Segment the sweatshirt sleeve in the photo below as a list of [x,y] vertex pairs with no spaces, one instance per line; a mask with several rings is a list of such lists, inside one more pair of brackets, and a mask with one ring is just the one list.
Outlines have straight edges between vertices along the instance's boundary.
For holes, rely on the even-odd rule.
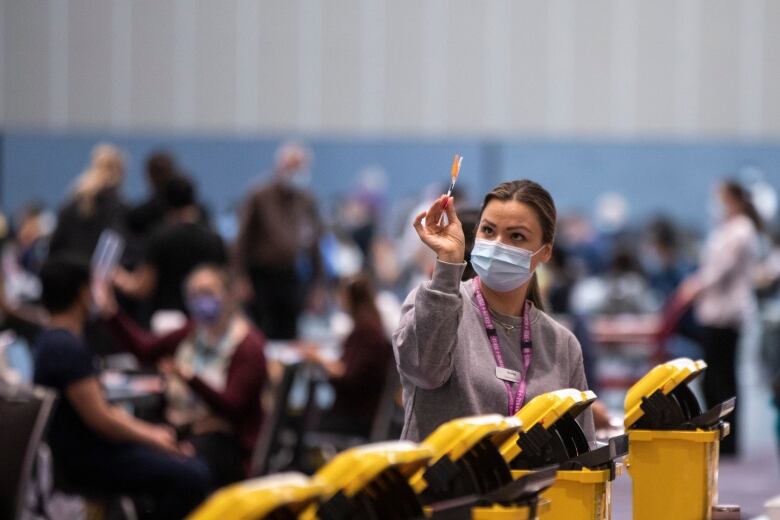
[[453,351],[457,342],[457,333],[462,314],[463,304],[460,291],[460,280],[466,264],[454,264],[437,260],[431,281],[424,282],[408,296],[402,308],[400,324],[393,337],[394,352],[399,372],[416,386],[425,389],[435,389],[447,382],[451,375],[453,367]]
[[[573,334],[569,336],[570,376],[570,387],[584,391],[589,389],[585,374],[581,346],[576,338]],[[587,438],[590,444],[595,441],[595,430],[592,412],[589,406],[577,419]]]
[[155,335],[142,328],[123,312],[119,311],[115,316],[106,321],[114,336],[124,349],[132,353],[143,363],[153,363],[162,358],[173,355],[181,342],[193,331],[193,322],[189,322],[184,326],[163,335]]

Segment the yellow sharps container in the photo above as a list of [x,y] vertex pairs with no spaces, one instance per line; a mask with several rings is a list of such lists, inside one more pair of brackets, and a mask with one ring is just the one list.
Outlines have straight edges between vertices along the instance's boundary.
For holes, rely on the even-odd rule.
[[655,367],[629,390],[625,399],[625,425],[629,439],[628,467],[633,487],[633,519],[656,519],[660,518],[701,520],[711,518],[713,506],[717,503],[719,441],[729,433],[729,424],[721,420],[735,408],[735,398],[730,399],[703,413],[698,401],[687,384],[707,369],[705,362],[679,358]]
[[217,492],[188,517],[191,520],[291,520],[297,519],[299,513],[313,503],[318,502],[326,488],[300,473],[284,473],[277,475],[255,479],[232,485]]
[[549,464],[558,464],[561,468],[557,471],[555,483],[541,496],[550,500],[550,509],[539,517],[546,520],[566,520],[589,519],[605,520],[611,518],[611,483],[617,475],[619,468],[616,461],[626,453],[627,443],[625,436],[614,437],[607,445],[591,446],[576,419],[597,398],[593,392],[573,389],[564,389],[536,396],[515,415],[523,422],[524,430],[504,443],[500,450],[503,457],[510,465],[515,479],[525,475],[532,469]]
[[554,480],[554,471],[550,471],[545,475],[536,475],[523,482],[513,482],[511,473],[498,448],[521,429],[521,421],[515,417],[505,417],[495,414],[456,419],[443,424],[424,440],[421,445],[430,448],[434,454],[427,468],[421,469],[410,479],[411,487],[419,494],[428,518],[499,519],[503,518],[526,519],[536,519],[538,510],[544,510],[547,506],[545,501],[539,502],[538,493]]
[[421,505],[408,480],[428,463],[433,454],[431,448],[404,441],[395,441],[355,447],[340,453],[316,473],[312,479],[326,490],[321,503],[312,505],[299,517],[303,520],[322,520],[387,518],[409,520],[425,518]]

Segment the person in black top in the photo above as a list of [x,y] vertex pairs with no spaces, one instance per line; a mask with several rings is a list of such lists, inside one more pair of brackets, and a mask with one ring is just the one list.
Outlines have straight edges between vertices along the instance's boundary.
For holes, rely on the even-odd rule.
[[124,176],[124,159],[120,150],[112,145],[102,143],[93,149],[91,164],[77,180],[72,196],[59,212],[57,225],[49,245],[49,254],[72,254],[87,258],[91,256],[101,233],[109,227],[123,234],[127,207],[119,193]]
[[156,230],[150,238],[143,263],[131,273],[120,268],[115,278],[115,282],[120,291],[129,296],[139,299],[151,298],[151,310],[174,309],[188,313],[182,292],[183,283],[188,273],[197,265],[206,264],[225,265],[227,258],[225,245],[220,236],[200,222],[200,210],[196,203],[195,188],[192,182],[186,176],[179,176],[170,180],[166,187],[166,200],[168,207],[166,217],[167,222]]
[[353,320],[353,328],[342,344],[342,356],[336,361],[322,355],[322,349],[313,344],[303,344],[303,355],[306,360],[320,366],[324,370],[335,393],[335,400],[330,410],[322,417],[319,429],[323,431],[368,437],[385,383],[386,374],[393,360],[392,346],[384,331],[380,314],[375,302],[375,293],[368,274],[359,274],[345,281],[339,289],[338,296],[341,305]]
[[123,257],[123,265],[133,269],[143,261],[144,255],[148,240],[154,230],[164,223],[167,207],[165,192],[166,187],[170,180],[180,174],[173,156],[163,151],[152,152],[146,161],[145,175],[149,194],[146,199],[131,208],[127,214],[126,221],[129,241],[126,245]]
[[141,236],[151,232],[164,221],[167,208],[165,190],[168,183],[180,173],[173,156],[163,151],[156,151],[149,155],[146,161],[146,178],[149,189],[149,195],[147,199],[132,208],[127,217],[129,229],[135,234]]
[[116,493],[151,496],[154,500],[153,518],[167,519],[182,518],[204,498],[210,485],[210,475],[204,463],[192,457],[192,446],[178,444],[172,429],[141,421],[126,413],[123,408],[108,403],[100,386],[98,373],[89,350],[83,339],[84,326],[92,304],[89,269],[85,263],[65,258],[51,258],[41,268],[42,303],[51,315],[48,325],[35,342],[35,383],[55,389],[60,397],[50,425],[48,438],[58,469],[71,484],[87,493]]

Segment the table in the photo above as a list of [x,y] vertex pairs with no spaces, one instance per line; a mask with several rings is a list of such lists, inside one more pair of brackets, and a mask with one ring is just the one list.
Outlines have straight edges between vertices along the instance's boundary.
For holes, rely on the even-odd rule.
[[136,406],[145,406],[159,403],[165,390],[165,383],[161,376],[153,374],[130,374],[119,371],[109,370],[101,373],[100,380],[105,392],[106,399],[112,403],[130,404]]
[[[265,346],[264,352],[265,356],[268,361],[277,362],[283,365],[290,365],[304,362],[299,342],[295,340],[268,340]],[[328,360],[334,361],[340,358],[341,352],[340,345],[332,341],[326,342],[313,342],[320,345],[320,351],[324,358]]]

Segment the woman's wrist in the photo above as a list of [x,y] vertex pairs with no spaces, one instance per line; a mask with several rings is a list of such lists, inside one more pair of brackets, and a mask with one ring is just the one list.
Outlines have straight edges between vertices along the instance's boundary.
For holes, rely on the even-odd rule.
[[437,259],[443,262],[454,264],[462,264],[465,260],[465,256],[463,252],[441,252],[437,254]]
[[451,262],[438,258],[434,268],[430,287],[435,290],[447,293],[458,294],[462,275],[466,265],[465,261],[455,261]]

